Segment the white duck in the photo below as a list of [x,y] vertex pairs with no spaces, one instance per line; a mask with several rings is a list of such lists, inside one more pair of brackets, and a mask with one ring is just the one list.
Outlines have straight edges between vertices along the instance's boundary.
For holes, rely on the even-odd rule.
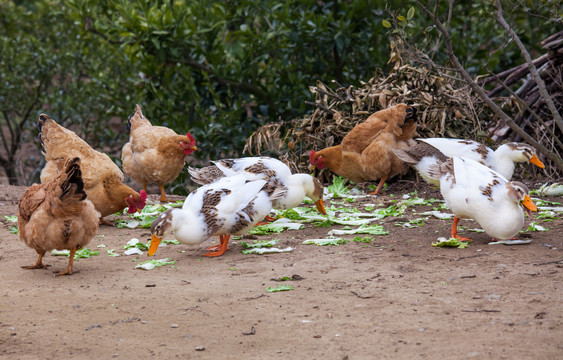
[[442,152],[435,147],[425,142],[421,142],[404,149],[392,149],[395,155],[406,163],[412,166],[421,176],[425,180],[429,183],[440,187],[440,180],[430,177],[429,170],[432,166],[438,165],[448,159]]
[[429,167],[429,176],[440,181],[440,189],[446,204],[455,215],[451,231],[451,236],[463,240],[471,240],[457,235],[457,225],[460,218],[476,220],[487,234],[498,239],[509,239],[518,233],[524,224],[523,206],[530,217],[532,211],[537,211],[537,208],[529,196],[527,187],[522,183],[514,181],[510,182],[500,174],[473,160],[459,157],[454,157]]
[[216,161],[211,161],[214,165],[198,169],[191,167],[188,170],[193,181],[201,185],[211,183],[221,178],[242,174],[249,180],[263,179],[268,181],[269,184],[274,185],[279,183],[287,189],[286,195],[273,201],[272,207],[276,209],[289,209],[300,205],[306,195],[313,200],[319,212],[326,215],[322,197],[323,197],[323,187],[320,181],[311,175],[305,174],[293,174],[288,166],[278,159],[267,157],[247,157],[235,159],[224,159]]
[[222,255],[228,248],[229,235],[237,235],[244,234],[271,211],[273,201],[285,195],[286,190],[279,186],[271,186],[264,180],[247,181],[243,174],[224,178],[194,190],[186,199],[181,209],[169,209],[162,213],[151,225],[151,245],[148,252],[149,257],[153,255],[157,249],[164,235],[172,231],[176,239],[184,244],[193,245],[201,243],[214,235],[219,235],[221,244],[206,249],[216,251],[203,255],[211,257]]
[[541,168],[545,167],[536,154],[534,149],[529,145],[525,143],[519,143],[513,142],[504,144],[500,146],[494,151],[490,148],[482,144],[475,141],[469,140],[445,138],[432,138],[422,139],[416,139],[431,145],[442,152],[445,156],[450,157],[457,156],[474,160],[494,170],[509,180],[511,179],[515,168],[515,162],[529,162]]

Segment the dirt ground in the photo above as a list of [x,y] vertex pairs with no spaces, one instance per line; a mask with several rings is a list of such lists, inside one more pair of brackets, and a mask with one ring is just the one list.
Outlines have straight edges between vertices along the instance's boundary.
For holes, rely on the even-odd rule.
[[[448,236],[452,220],[429,219],[423,226],[411,228],[396,227],[393,222],[406,219],[387,218],[380,222],[391,234],[377,237],[371,244],[352,242],[337,246],[301,245],[302,240],[325,237],[329,228],[313,227],[258,238],[263,239],[279,238],[281,247],[294,246],[294,252],[265,255],[244,255],[235,240],[224,256],[213,258],[201,257],[211,242],[191,247],[184,245],[160,246],[155,257],[175,259],[175,265],[156,268],[150,271],[135,269],[136,264],[147,259],[147,255],[110,257],[99,244],[123,254],[123,245],[135,237],[147,242],[150,238],[148,229],[121,229],[103,226],[88,247],[101,251],[100,255],[76,261],[74,275],[54,278],[53,274],[67,267],[67,258],[48,254],[44,259],[49,269],[26,270],[19,267],[35,263],[36,254],[9,231],[10,225],[3,219],[0,230],[0,359],[174,359],[563,359],[562,269],[563,265],[563,218],[551,222],[538,222],[551,230],[544,232],[528,232],[520,236],[532,239],[531,244],[518,246],[488,245],[487,234],[461,231],[474,240],[467,249],[431,247],[438,236]],[[1,215],[17,215],[17,202],[25,187],[0,186]],[[388,201],[412,190],[413,184],[395,183],[382,195],[368,199],[374,203]],[[266,288],[282,284],[273,279],[295,276],[294,291],[267,293]],[[420,198],[440,197],[438,191],[417,183]]]

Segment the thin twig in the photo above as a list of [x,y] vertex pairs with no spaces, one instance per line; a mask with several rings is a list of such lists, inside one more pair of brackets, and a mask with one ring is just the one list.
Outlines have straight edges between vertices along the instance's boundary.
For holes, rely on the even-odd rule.
[[477,254],[469,256],[461,257],[453,260],[458,261],[473,258],[489,255],[488,253],[480,253],[482,254]]
[[315,102],[305,101],[304,102],[305,104],[314,106],[325,111],[326,112],[331,113],[329,114],[334,114],[335,112],[334,110],[330,109],[323,105]]
[[553,264],[563,264],[563,260],[554,260],[556,261],[551,261],[542,263],[534,264],[534,266],[539,266]]
[[526,61],[528,68],[538,87],[538,89],[544,101],[552,114],[555,121],[562,132],[563,132],[563,120],[554,103],[552,98],[547,91],[545,84],[534,65],[530,55],[518,36],[506,21],[503,16],[503,12],[500,0],[495,0],[495,4],[497,8],[496,16],[495,16],[500,25],[508,32],[515,42],[520,50]]
[[351,293],[357,296],[358,298],[365,299],[373,298],[373,295],[367,296],[361,295],[358,293],[352,290]]

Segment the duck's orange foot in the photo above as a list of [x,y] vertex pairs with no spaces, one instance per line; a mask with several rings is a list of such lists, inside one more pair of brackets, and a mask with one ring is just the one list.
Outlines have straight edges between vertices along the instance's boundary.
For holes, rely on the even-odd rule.
[[[510,241],[517,240],[521,240],[517,238],[519,237],[513,236],[515,237],[512,237],[508,239],[505,239]],[[491,242],[503,241],[500,239],[496,238],[492,237],[494,238],[491,238]]]
[[[218,244],[207,248],[206,250],[209,251],[217,251],[221,248],[221,244]],[[230,248],[227,246],[226,250],[227,250]]]
[[460,241],[470,242],[473,240],[471,239],[466,237],[462,237],[458,235],[455,235],[457,236],[453,236]]
[[220,256],[224,254],[228,248],[225,248],[227,249],[216,251],[217,252],[212,252],[205,254],[203,254],[203,256],[210,257],[215,257]]
[[277,219],[272,217],[268,215],[264,218],[265,221],[272,222],[276,220]]
[[230,235],[220,235],[220,244],[212,247],[208,248],[208,250],[217,250],[218,248],[218,251],[208,253],[203,255],[204,256],[210,257],[214,257],[222,255],[229,249],[228,244],[228,240],[229,242]]

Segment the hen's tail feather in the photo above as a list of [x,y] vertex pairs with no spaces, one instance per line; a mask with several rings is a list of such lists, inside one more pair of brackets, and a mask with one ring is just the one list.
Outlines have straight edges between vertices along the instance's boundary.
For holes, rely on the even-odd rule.
[[417,110],[417,109],[413,107],[407,107],[406,110],[406,115],[405,120],[414,119],[416,122]]
[[49,118],[44,114],[41,114],[39,118],[38,124],[38,128],[39,132],[38,137],[42,144],[42,145],[44,144],[43,137],[43,125],[47,122]]
[[62,192],[61,199],[68,195],[78,195],[80,201],[86,199],[87,195],[84,189],[84,183],[82,177],[80,166],[80,159],[77,157],[68,161],[66,165],[65,174],[66,175],[61,185]]
[[141,110],[140,106],[137,104],[133,113],[130,115],[128,119],[126,128],[128,133],[130,133],[132,126],[131,120],[137,117],[141,119],[144,117]]
[[135,112],[131,114],[128,119],[126,129],[128,133],[130,133],[131,127],[131,119],[135,114]]

